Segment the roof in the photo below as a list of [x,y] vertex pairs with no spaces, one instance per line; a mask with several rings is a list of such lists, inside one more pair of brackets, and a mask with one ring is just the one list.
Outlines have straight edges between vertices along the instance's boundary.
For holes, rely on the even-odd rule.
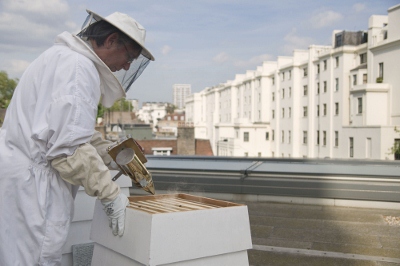
[[[146,139],[148,140],[136,140],[139,144],[144,150],[144,154],[147,155],[152,155],[153,153],[153,149],[156,148],[172,148],[171,155],[180,155],[177,146],[177,139],[152,139],[150,140]],[[195,154],[192,155],[211,156],[213,156],[212,148],[211,147],[210,141],[206,139],[195,139]]]

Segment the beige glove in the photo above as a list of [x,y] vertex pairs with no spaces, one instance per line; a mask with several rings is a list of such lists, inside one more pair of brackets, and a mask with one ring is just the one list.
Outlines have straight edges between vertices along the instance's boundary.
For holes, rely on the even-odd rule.
[[113,144],[115,144],[113,142],[108,140],[104,140],[101,133],[97,131],[95,131],[90,142],[91,145],[95,147],[98,153],[102,159],[105,165],[111,170],[121,170],[108,153],[107,148]]
[[91,196],[96,196],[101,200],[111,201],[115,199],[121,190],[118,185],[112,181],[110,172],[93,146],[89,144],[83,144],[77,148],[75,152],[71,156],[56,158],[51,162],[52,167],[58,171],[62,179],[74,185],[79,185],[84,187],[86,193]]

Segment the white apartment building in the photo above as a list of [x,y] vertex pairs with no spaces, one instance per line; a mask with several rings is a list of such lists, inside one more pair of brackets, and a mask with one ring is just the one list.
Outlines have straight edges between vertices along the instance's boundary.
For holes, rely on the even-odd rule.
[[194,123],[196,138],[207,138],[211,141],[214,154],[221,156],[282,157],[321,158],[395,159],[390,150],[395,141],[400,141],[400,135],[394,131],[396,126],[400,128],[400,86],[400,76],[397,64],[400,59],[400,5],[389,8],[387,16],[371,16],[368,23],[368,30],[356,32],[334,31],[332,35],[332,46],[311,45],[308,50],[295,50],[292,57],[278,57],[276,62],[265,62],[255,70],[236,76],[234,80],[208,88],[186,99],[186,121]]
[[191,95],[191,85],[189,84],[174,84],[173,87],[173,104],[179,109],[183,109],[185,106],[185,98]]
[[139,109],[139,100],[137,99],[129,99],[130,103],[131,101],[132,106],[132,110],[133,112],[137,112]]
[[162,103],[146,102],[142,104],[142,108],[141,108],[135,113],[138,118],[142,121],[147,124],[151,124],[153,129],[153,133],[154,132],[158,131],[156,127],[159,120],[165,117],[167,113],[167,107],[171,104],[169,103]]

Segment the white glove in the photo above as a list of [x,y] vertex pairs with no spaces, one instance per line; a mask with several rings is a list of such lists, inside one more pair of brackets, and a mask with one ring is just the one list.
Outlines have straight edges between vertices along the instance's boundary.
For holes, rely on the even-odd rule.
[[126,207],[127,206],[129,205],[129,201],[126,195],[122,193],[119,193],[117,197],[112,201],[108,201],[102,200],[101,201],[104,207],[104,211],[105,211],[109,219],[109,225],[112,230],[113,234],[116,235],[122,236],[124,232],[125,213]]

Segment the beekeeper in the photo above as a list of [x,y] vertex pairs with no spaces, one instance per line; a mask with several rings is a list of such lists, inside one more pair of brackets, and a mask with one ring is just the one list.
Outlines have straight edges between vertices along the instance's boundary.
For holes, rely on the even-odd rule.
[[111,180],[109,169],[112,160],[105,150],[111,143],[102,139],[100,133],[94,131],[99,101],[106,107],[111,107],[115,101],[125,96],[126,92],[154,57],[145,47],[145,29],[131,17],[117,12],[105,17],[88,10],[88,17],[78,35],[65,32],[57,36],[54,45],[32,62],[21,78],[6,113],[4,124],[0,131],[0,265],[61,265],[61,249],[65,242],[73,214],[73,201],[79,186],[83,186],[87,194],[100,199],[109,218],[112,232],[120,237],[124,231],[125,209],[129,200],[120,190],[119,186]]

